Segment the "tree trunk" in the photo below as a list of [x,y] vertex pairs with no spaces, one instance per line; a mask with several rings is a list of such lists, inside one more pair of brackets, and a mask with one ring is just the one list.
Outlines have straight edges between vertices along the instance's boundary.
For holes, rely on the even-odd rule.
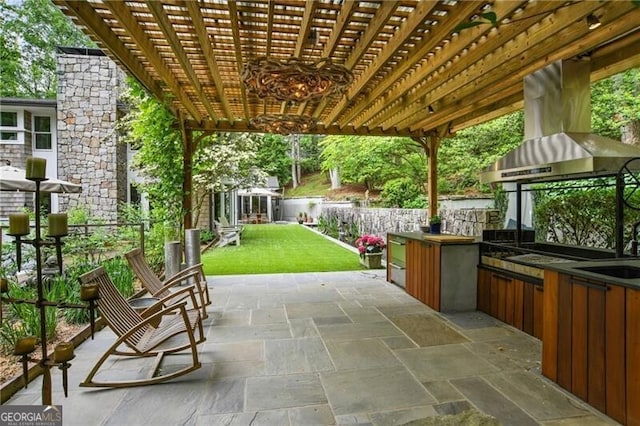
[[290,135],[289,138],[291,146],[291,170],[292,184],[293,188],[297,188],[298,184],[299,184],[297,171],[297,167],[296,144],[296,139],[295,135]]
[[622,132],[622,142],[628,144],[640,146],[640,120],[635,120],[628,122],[630,123],[623,127]]
[[329,172],[331,183],[331,189],[337,189],[341,188],[341,180],[340,173],[338,168],[334,168],[329,171]]

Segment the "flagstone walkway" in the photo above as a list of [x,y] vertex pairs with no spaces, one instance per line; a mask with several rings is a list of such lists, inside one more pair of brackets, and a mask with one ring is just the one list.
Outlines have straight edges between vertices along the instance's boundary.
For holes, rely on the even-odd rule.
[[[540,375],[540,341],[479,312],[440,315],[384,280],[385,270],[372,271],[208,277],[213,303],[206,323],[207,341],[200,345],[201,369],[168,383],[135,388],[115,389],[82,388],[78,386],[102,351],[113,341],[113,335],[105,329],[78,347],[69,376],[70,396],[64,399],[59,370],[53,369],[54,404],[62,404],[64,425],[335,425],[399,425],[422,419],[449,419],[469,410],[495,417],[504,425],[592,425],[617,424]],[[11,404],[40,404],[41,381],[37,379],[7,402]],[[140,374],[152,360],[117,361],[110,367],[120,373]],[[180,363],[180,354],[166,361]]]

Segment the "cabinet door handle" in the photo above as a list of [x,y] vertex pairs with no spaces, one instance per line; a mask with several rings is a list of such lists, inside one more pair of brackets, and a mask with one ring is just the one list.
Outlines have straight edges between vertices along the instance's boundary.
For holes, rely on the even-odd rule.
[[403,246],[407,243],[404,242],[401,242],[393,240],[391,240],[391,243],[395,245]]
[[543,286],[538,285],[534,285],[534,289],[537,291],[539,291],[543,292],[544,290]]
[[594,284],[580,280],[576,279],[571,279],[571,284],[576,284],[590,288],[597,289],[595,290],[608,291],[610,287],[606,285],[602,285]]
[[393,263],[389,263],[390,266],[395,269],[399,269],[402,270],[406,268],[404,267]]

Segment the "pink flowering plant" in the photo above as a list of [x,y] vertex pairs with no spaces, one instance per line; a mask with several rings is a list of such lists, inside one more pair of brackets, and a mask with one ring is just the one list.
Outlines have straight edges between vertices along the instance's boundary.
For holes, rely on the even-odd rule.
[[381,253],[386,246],[384,240],[380,237],[373,235],[363,235],[356,240],[356,246],[360,254],[360,256],[364,258],[365,254],[370,253]]

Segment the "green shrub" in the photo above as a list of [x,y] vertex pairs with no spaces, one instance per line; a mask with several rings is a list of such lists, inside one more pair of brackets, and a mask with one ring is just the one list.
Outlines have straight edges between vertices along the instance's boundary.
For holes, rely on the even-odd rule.
[[386,182],[381,193],[381,197],[385,207],[404,208],[422,208],[426,207],[426,199],[420,188],[409,177],[404,177],[391,180]]
[[[18,338],[31,335],[40,336],[40,326],[41,322],[40,311],[34,304],[26,303],[13,303],[9,304],[8,314],[9,318],[4,319],[0,328],[0,345],[5,353],[11,353]],[[37,300],[37,289],[33,286],[28,285],[23,287],[12,285],[8,294],[11,298],[28,301],[33,301]],[[54,337],[57,324],[58,310],[54,307],[47,307],[45,310],[45,329],[47,340]],[[46,300],[61,300],[57,298],[65,293],[65,288],[54,281],[48,282],[48,289],[45,293]]]

